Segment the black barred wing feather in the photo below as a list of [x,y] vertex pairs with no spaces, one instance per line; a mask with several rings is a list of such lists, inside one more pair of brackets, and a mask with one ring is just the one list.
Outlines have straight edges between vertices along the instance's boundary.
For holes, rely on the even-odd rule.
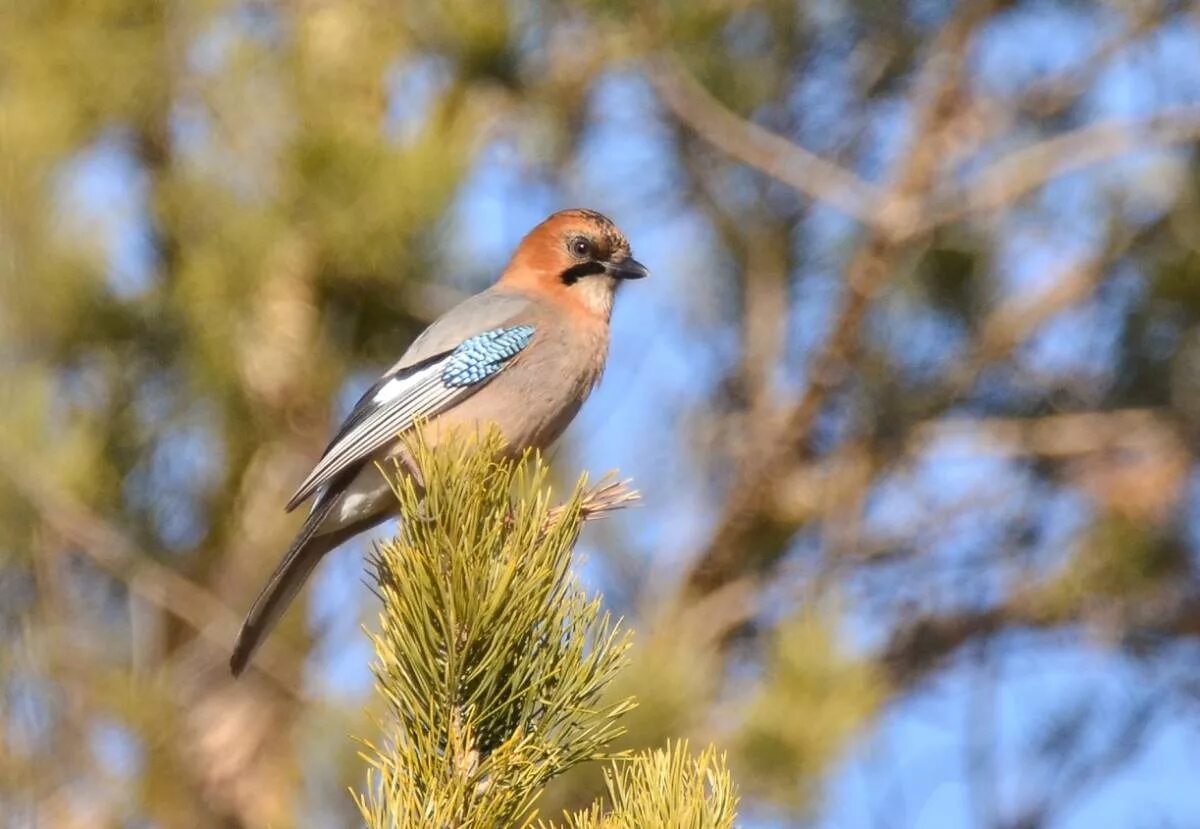
[[343,472],[363,462],[420,418],[431,418],[479,390],[531,342],[535,329],[530,325],[518,325],[490,330],[465,340],[455,348],[383,377],[364,394],[345,421],[319,461],[287,504],[286,510],[292,510]]

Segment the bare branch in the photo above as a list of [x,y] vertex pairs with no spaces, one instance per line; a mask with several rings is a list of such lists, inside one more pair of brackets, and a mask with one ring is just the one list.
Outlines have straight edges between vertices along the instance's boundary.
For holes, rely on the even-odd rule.
[[875,222],[874,205],[878,195],[874,187],[851,172],[732,112],[711,95],[674,57],[650,61],[646,68],[647,77],[665,105],[699,136],[730,156],[789,186],[812,199],[829,204],[866,225]]
[[[53,485],[28,464],[21,464],[5,454],[3,468],[13,485],[39,513],[43,521],[57,533],[77,545],[80,551],[111,575],[123,581],[139,596],[189,625],[201,637],[223,653],[230,645],[240,622],[239,617],[216,595],[141,551],[130,538],[63,490]],[[269,643],[264,658],[257,662],[261,671],[289,696],[298,696],[299,681],[294,658],[285,655],[276,643]]]
[[1072,457],[1098,451],[1118,449],[1161,449],[1165,444],[1177,450],[1174,440],[1169,437],[1173,432],[1162,411],[1151,409],[1128,409],[1109,412],[1092,412],[1057,414],[1033,418],[956,418],[925,423],[914,430],[911,443],[914,453],[936,441],[966,437],[972,439],[972,450],[1007,455],[1027,455],[1054,458]]
[[959,220],[973,214],[998,210],[1011,204],[1058,177],[1147,147],[1166,147],[1200,141],[1200,107],[1182,107],[1159,113],[1141,121],[1109,121],[1090,125],[1056,136],[1004,155],[951,194],[939,197],[921,227],[927,230]]
[[710,539],[686,578],[685,591],[693,597],[705,595],[745,573],[766,568],[782,555],[792,528],[775,527],[767,493],[772,492],[800,459],[809,434],[830,393],[841,383],[858,350],[861,321],[898,261],[916,240],[921,226],[916,212],[934,184],[939,161],[937,136],[951,119],[959,99],[963,65],[972,35],[1000,4],[991,0],[967,4],[939,34],[914,89],[916,105],[914,140],[896,167],[874,220],[845,270],[846,291],[827,340],[811,360],[808,385],[799,400],[773,423],[761,425],[739,464],[725,508]]
[[[921,680],[970,641],[1004,630],[1024,628],[1034,630],[1049,630],[1073,626],[1084,620],[1077,613],[1049,608],[1022,595],[1017,595],[1001,605],[985,609],[922,615],[908,621],[897,629],[883,650],[881,660],[888,670],[896,687],[908,687]],[[1200,636],[1200,596],[1195,591],[1168,585],[1160,593],[1125,610],[1120,639],[1115,644],[1122,645],[1129,641],[1150,636],[1164,636],[1171,638]]]

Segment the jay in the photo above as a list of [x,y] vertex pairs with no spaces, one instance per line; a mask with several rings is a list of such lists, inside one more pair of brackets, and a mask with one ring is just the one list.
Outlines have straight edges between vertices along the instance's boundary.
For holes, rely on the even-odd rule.
[[401,436],[418,418],[427,421],[426,438],[433,445],[454,431],[499,429],[510,454],[548,447],[563,432],[601,376],[608,351],[609,322],[616,290],[624,280],[646,277],[647,269],[632,257],[628,240],[608,218],[591,210],[573,209],[553,214],[525,236],[494,286],[464,301],[431,324],[388,371],[361,397],[285,508],[290,511],[312,497],[312,507],[303,526],[252,606],[236,640],[230,663],[234,675],[240,674],[323,556],[344,542],[394,515],[397,501],[378,467],[394,460],[404,462]]

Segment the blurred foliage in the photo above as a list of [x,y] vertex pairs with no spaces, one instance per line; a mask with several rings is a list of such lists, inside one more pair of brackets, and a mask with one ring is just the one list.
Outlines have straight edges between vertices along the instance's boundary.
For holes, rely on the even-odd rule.
[[763,680],[750,699],[738,737],[735,766],[744,788],[787,809],[804,810],[816,793],[812,787],[821,770],[832,762],[844,746],[875,713],[886,697],[886,682],[874,665],[838,653],[836,641],[823,620],[807,612],[782,624],[771,636],[770,653],[763,663]]
[[1179,546],[1178,541],[1155,527],[1133,522],[1120,516],[1107,516],[1098,522],[1073,556],[1065,562],[1060,573],[1039,586],[1028,599],[1037,612],[1056,618],[1070,618],[1086,608],[1108,605],[1110,609],[1154,599],[1164,586],[1190,578],[1186,550]]

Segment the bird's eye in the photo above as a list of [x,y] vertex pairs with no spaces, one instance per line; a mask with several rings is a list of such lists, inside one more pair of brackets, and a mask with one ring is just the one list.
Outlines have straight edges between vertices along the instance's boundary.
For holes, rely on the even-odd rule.
[[584,257],[589,255],[591,251],[591,245],[586,239],[579,237],[572,240],[570,244],[570,248],[573,254],[579,257]]

